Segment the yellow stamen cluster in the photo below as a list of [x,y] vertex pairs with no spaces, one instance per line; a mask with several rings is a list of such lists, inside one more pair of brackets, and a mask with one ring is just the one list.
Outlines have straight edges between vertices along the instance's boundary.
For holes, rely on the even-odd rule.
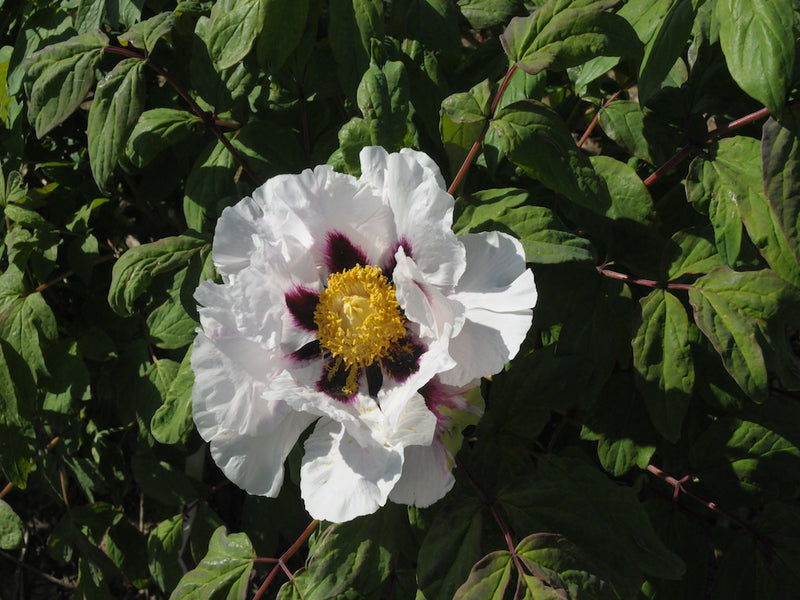
[[390,346],[405,334],[404,317],[396,299],[395,288],[382,273],[380,268],[373,266],[359,266],[329,276],[327,288],[320,293],[319,301],[314,314],[314,321],[318,327],[318,339],[322,348],[329,351],[336,360],[329,373],[329,378],[343,363],[348,372],[345,393],[356,392],[360,371],[388,352]]

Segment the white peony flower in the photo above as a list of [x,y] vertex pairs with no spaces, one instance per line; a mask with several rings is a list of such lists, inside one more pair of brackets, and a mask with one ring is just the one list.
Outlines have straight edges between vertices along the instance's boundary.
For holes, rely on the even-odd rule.
[[283,462],[301,434],[315,423],[305,443],[300,488],[307,509],[314,518],[340,522],[373,512],[388,500],[427,507],[453,487],[452,462],[463,426],[478,419],[483,407],[463,396],[483,378],[499,371],[517,352],[530,326],[537,292],[519,241],[497,232],[455,236],[451,229],[454,200],[446,191],[438,168],[426,154],[407,149],[391,154],[376,146],[361,152],[362,176],[358,180],[324,165],[300,174],[274,177],[233,207],[224,209],[216,228],[212,255],[223,283],[203,282],[196,291],[201,321],[191,361],[194,370],[193,413],[200,435],[210,443],[212,456],[229,479],[252,494],[276,496],[283,482]]

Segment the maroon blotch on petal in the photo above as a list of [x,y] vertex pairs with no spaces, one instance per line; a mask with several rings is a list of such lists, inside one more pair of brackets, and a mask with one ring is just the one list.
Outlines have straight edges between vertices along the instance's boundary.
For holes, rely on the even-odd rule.
[[305,362],[311,360],[321,358],[321,347],[318,340],[315,340],[306,344],[299,349],[291,353],[290,357],[295,360],[301,362]]
[[378,363],[373,363],[365,368],[366,377],[369,395],[374,398],[376,398],[383,384],[383,376],[381,368]]
[[317,389],[336,400],[343,402],[348,403],[355,397],[355,393],[347,393],[345,390],[347,384],[348,370],[342,361],[331,358],[326,365],[320,378],[317,383]]
[[328,234],[325,255],[326,265],[330,273],[336,273],[351,269],[358,265],[365,266],[369,264],[365,253],[351,242],[345,235],[338,232],[332,232]]
[[285,303],[296,325],[308,331],[316,331],[318,328],[314,320],[314,313],[319,301],[319,294],[316,292],[303,287],[295,287],[293,290],[285,294]]
[[390,253],[388,261],[384,269],[384,273],[392,274],[397,264],[397,261],[395,256],[398,249],[402,247],[406,256],[413,259],[412,247],[410,241],[403,236],[395,245]]
[[387,353],[381,360],[381,364],[388,375],[397,381],[401,382],[419,369],[419,359],[424,351],[424,346],[419,342],[413,339],[410,335],[407,335],[391,345]]

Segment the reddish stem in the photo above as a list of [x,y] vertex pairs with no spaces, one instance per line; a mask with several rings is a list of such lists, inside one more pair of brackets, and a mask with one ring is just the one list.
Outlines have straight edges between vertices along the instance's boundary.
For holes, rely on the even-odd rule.
[[691,476],[687,475],[679,479],[669,476],[657,467],[651,464],[647,464],[646,470],[655,475],[673,487],[673,500],[676,500],[681,494],[685,495],[712,510],[720,514],[742,528],[749,531],[756,533],[750,525],[731,514],[721,509],[713,502],[701,498],[690,491],[684,485],[691,480]]
[[292,575],[284,563],[299,550],[308,538],[318,526],[320,522],[317,520],[313,520],[293,544],[283,554],[277,561],[277,562],[255,594],[252,600],[260,600],[268,587],[281,570],[285,573],[291,581]]
[[[707,133],[703,138],[700,144],[704,144],[718,139],[732,131],[738,128],[763,118],[770,115],[770,111],[766,108],[761,109]],[[698,144],[693,143],[687,145],[679,151],[660,167],[644,181],[644,186],[649,187],[652,185],[681,162],[694,151]]]
[[589,125],[577,143],[577,147],[581,147],[586,141],[596,127],[599,121],[600,110],[606,107],[612,102],[617,99],[623,90],[620,89],[609,97],[606,101],[603,102],[599,110],[598,109]]
[[501,99],[511,79],[517,68],[517,64],[515,62],[509,69],[503,79],[494,97],[489,113],[486,117],[483,128],[481,132],[471,148],[449,188],[447,192],[453,196],[460,185],[472,163],[479,153],[482,144]]
[[603,276],[622,281],[632,284],[644,286],[658,289],[689,290],[692,286],[688,284],[674,283],[668,283],[647,279],[636,278],[626,274],[610,270],[602,266],[597,266],[597,271]]

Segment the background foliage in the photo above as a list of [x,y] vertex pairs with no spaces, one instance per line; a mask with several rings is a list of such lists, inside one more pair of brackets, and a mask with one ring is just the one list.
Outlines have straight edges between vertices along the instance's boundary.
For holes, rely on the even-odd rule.
[[[793,598],[800,583],[800,339],[800,110],[794,100],[800,67],[797,57],[798,3],[790,0],[211,0],[0,0],[0,204],[3,208],[0,289],[0,463],[8,484],[0,493],[0,594],[4,598],[303,598],[532,599],[536,600]],[[358,151],[372,145],[422,148],[437,160],[457,197],[457,233],[500,228],[521,238],[541,291],[533,326],[522,352],[505,371],[480,387],[488,409],[458,455],[456,487],[443,501],[422,511],[395,505],[343,525],[309,525],[296,485],[299,456],[289,457],[290,476],[277,500],[248,496],[226,483],[209,459],[191,421],[189,353],[198,318],[192,295],[197,283],[214,275],[209,248],[217,215],[270,176],[325,163],[358,175]]]

